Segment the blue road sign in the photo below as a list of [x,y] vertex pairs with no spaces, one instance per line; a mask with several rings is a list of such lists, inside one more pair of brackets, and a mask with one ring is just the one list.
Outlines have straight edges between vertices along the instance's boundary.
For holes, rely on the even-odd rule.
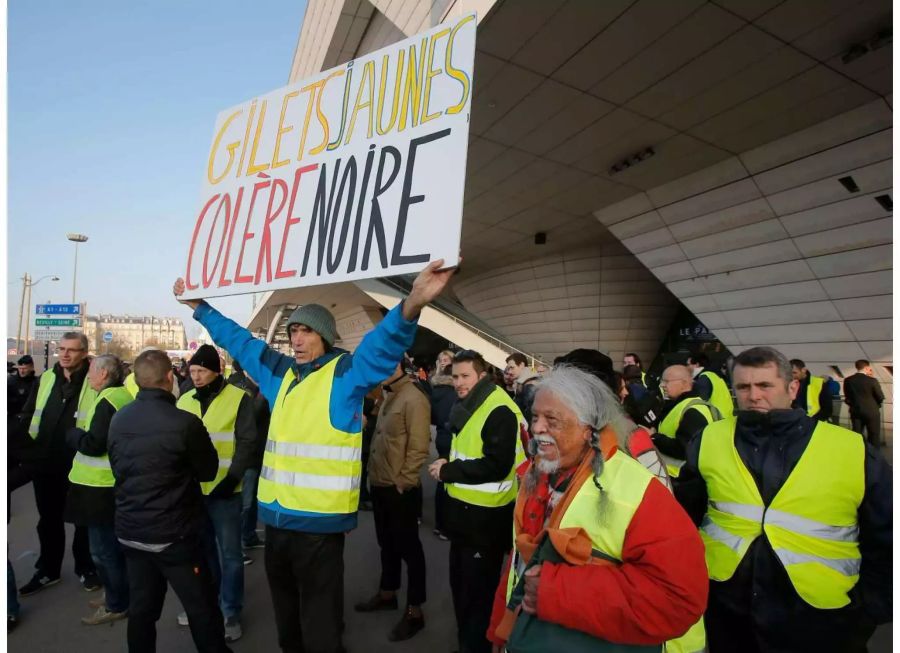
[[104,342],[108,343],[112,341],[113,339],[113,334],[111,331],[107,331],[103,334],[102,338]]
[[61,315],[80,315],[80,304],[37,304],[35,310],[36,314],[43,315],[52,315],[56,314]]

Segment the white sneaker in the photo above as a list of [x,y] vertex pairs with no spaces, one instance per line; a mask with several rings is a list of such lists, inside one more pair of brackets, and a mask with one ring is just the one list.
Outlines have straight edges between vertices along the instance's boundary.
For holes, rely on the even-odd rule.
[[177,617],[177,622],[179,626],[189,626],[189,620],[186,612],[180,612]]

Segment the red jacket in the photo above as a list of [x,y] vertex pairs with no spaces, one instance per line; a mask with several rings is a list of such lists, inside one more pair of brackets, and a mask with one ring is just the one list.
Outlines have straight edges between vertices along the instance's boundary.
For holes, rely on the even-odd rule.
[[[657,644],[682,636],[705,612],[709,584],[703,545],[697,529],[669,491],[658,480],[652,479],[625,535],[621,565],[577,565],[542,563],[538,593],[537,615],[540,619],[585,632],[611,642],[648,645]],[[509,561],[496,591],[488,638],[499,646],[504,644],[494,633],[504,613]],[[617,451],[611,455],[627,455]]]

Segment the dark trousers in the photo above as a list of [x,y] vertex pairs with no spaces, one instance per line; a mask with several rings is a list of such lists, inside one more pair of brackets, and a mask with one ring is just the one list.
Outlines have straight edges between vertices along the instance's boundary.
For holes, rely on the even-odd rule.
[[[33,477],[34,494],[39,516],[37,531],[40,544],[40,555],[35,565],[39,574],[55,579],[60,576],[65,546],[64,508],[69,487],[67,473],[38,474]],[[76,526],[72,546],[72,551],[75,562],[75,574],[80,576],[96,571],[91,558],[87,527]]]
[[383,487],[373,486],[371,491],[372,495],[376,536],[381,552],[381,562],[382,566],[380,589],[386,591],[397,591],[401,584],[401,560],[407,563],[407,605],[419,606],[426,601],[426,569],[424,553],[418,532],[417,513],[417,497],[411,490],[401,494],[395,487]]
[[113,525],[108,526],[92,526],[88,527],[91,556],[105,590],[106,607],[109,611],[119,613],[129,610],[129,590],[125,557],[122,548],[115,535]]
[[868,441],[874,446],[880,446],[881,442],[881,423],[880,414],[851,414],[851,420],[852,430],[861,434],[865,434]]
[[490,653],[492,647],[486,635],[490,620],[494,595],[499,581],[505,552],[501,549],[477,548],[451,540],[449,568],[451,589],[457,625],[459,645],[459,653]]
[[243,547],[250,546],[256,544],[260,539],[256,531],[257,522],[258,506],[257,494],[260,469],[249,468],[244,474],[241,493],[242,497],[241,520],[241,534]]
[[284,653],[338,653],[342,651],[341,634],[343,627],[343,582],[344,572],[343,553],[345,537],[343,533],[323,534],[297,532],[267,526],[265,542],[265,567],[273,603],[279,645]]
[[221,653],[230,652],[224,640],[224,621],[218,605],[216,588],[209,569],[203,549],[198,539],[177,541],[158,554],[125,547],[131,598],[127,634],[129,653],[156,652],[156,623],[159,619],[167,590],[167,583],[171,585],[187,613],[192,637],[198,653]]
[[445,507],[447,499],[447,494],[445,484],[442,482],[437,482],[435,492],[435,529],[443,533],[445,529],[444,526],[444,519]]

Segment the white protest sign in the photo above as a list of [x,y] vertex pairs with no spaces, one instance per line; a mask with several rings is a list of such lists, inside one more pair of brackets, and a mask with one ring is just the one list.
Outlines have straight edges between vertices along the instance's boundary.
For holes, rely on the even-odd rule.
[[224,111],[218,116],[206,165],[205,180],[186,255],[185,298],[212,297],[418,272],[431,260],[443,258],[448,268],[458,262],[477,18],[468,15],[401,42]]

